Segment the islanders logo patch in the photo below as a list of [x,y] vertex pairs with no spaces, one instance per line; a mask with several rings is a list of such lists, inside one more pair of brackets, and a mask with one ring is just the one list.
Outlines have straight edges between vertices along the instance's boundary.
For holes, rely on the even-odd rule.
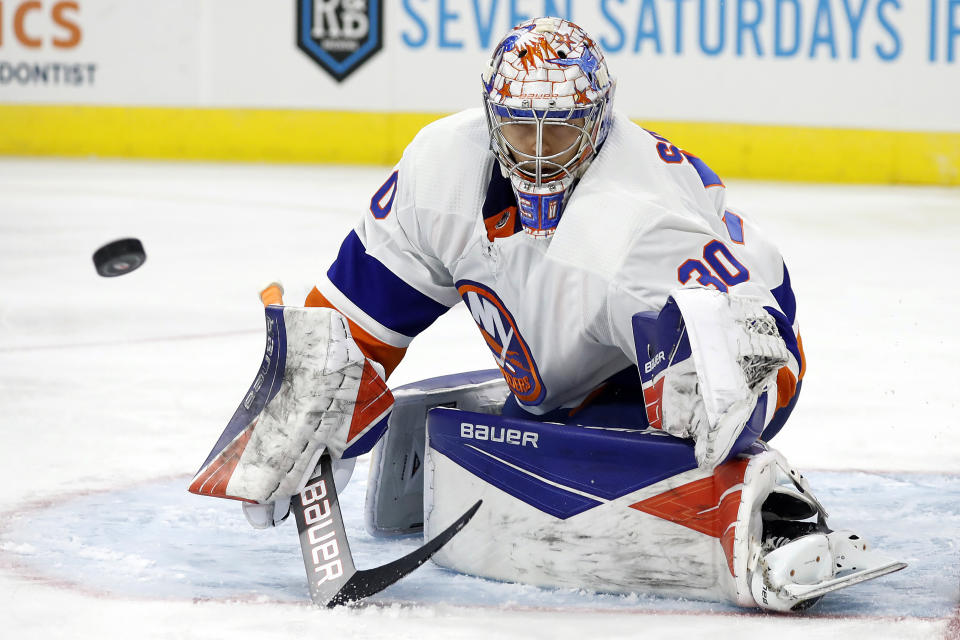
[[297,46],[338,81],[343,80],[382,48],[383,16],[382,0],[295,0],[297,8]]
[[528,346],[522,337],[515,321],[507,308],[493,291],[479,283],[464,280],[457,283],[458,290],[480,330],[513,394],[521,404],[533,406],[542,403],[546,391]]

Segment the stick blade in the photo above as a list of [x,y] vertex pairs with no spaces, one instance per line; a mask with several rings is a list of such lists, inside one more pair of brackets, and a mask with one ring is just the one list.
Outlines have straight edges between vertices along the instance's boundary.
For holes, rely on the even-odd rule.
[[445,530],[422,546],[403,557],[374,569],[355,571],[340,590],[325,604],[328,608],[356,601],[377,593],[398,581],[422,565],[456,535],[471,519],[483,503],[479,500]]

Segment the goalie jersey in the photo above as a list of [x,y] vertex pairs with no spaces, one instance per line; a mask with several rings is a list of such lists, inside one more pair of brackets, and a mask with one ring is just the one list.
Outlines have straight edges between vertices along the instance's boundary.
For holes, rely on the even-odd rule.
[[[522,230],[512,189],[491,152],[483,111],[475,108],[443,119],[424,128],[407,148],[399,164],[372,197],[359,225],[345,239],[334,263],[307,299],[307,306],[333,306],[348,318],[355,339],[369,358],[381,363],[390,375],[413,338],[454,305],[465,302],[519,406],[536,419],[583,406],[614,376],[643,367],[648,354],[638,354],[632,324],[634,314],[656,312],[663,307],[672,288],[705,287],[761,298],[775,319],[792,357],[779,374],[766,422],[782,409],[780,425],[792,408],[804,366],[788,272],[778,251],[745,216],[726,209],[724,184],[701,160],[616,114],[609,136],[570,197],[555,235],[548,239],[533,237]],[[648,426],[640,410],[637,427]]]

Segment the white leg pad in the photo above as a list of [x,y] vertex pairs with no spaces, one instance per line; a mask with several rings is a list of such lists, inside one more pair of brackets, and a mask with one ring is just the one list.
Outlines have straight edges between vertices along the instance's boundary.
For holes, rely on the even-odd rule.
[[394,390],[395,402],[386,433],[373,450],[365,504],[365,527],[371,535],[390,536],[414,533],[423,530],[423,514],[425,439],[426,416],[429,410],[439,406],[453,407],[484,413],[498,413],[509,391],[498,370],[440,377],[411,384]]

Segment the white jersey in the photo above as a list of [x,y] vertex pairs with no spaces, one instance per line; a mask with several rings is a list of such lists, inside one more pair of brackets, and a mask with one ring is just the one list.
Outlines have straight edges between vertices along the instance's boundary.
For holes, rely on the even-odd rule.
[[[374,196],[359,225],[344,242],[338,257],[307,303],[334,306],[349,318],[362,348],[392,371],[412,338],[453,305],[465,301],[519,405],[534,415],[576,406],[614,374],[639,364],[631,318],[638,313],[659,311],[673,288],[708,287],[761,297],[773,312],[794,358],[788,368],[795,380],[801,376],[802,356],[797,343],[793,296],[781,255],[748,219],[725,209],[725,186],[703,162],[618,114],[603,147],[572,193],[555,234],[547,239],[534,237],[520,230],[514,197],[490,150],[483,112],[476,108],[442,119],[424,128],[406,150],[394,172]],[[792,398],[782,396],[777,406],[784,406]]]

